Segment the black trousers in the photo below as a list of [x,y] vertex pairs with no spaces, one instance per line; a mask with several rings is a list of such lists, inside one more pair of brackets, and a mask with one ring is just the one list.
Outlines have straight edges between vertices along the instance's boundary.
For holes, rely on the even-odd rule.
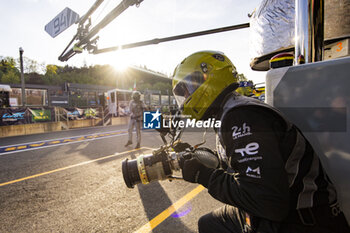
[[331,216],[328,213],[323,213],[324,210],[318,208],[317,213],[322,218],[318,218],[313,226],[306,226],[299,220],[299,216],[292,215],[292,222],[277,222],[255,217],[250,217],[244,212],[233,206],[226,205],[218,209],[201,217],[198,222],[198,228],[200,233],[240,233],[244,232],[251,233],[300,233],[350,233],[350,229],[342,212],[335,216]]
[[212,233],[216,232],[225,233],[238,233],[243,232],[245,221],[243,218],[244,217],[241,213],[237,207],[226,205],[218,209],[201,217],[198,222],[198,229],[200,233]]

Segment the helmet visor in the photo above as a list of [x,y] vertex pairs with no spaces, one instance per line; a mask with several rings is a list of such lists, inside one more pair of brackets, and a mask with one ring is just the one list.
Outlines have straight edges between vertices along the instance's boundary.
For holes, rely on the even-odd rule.
[[205,79],[205,78],[201,72],[197,71],[194,72],[186,76],[185,77],[184,79],[177,83],[173,90],[174,96],[176,100],[179,107],[181,107],[188,98],[204,83]]

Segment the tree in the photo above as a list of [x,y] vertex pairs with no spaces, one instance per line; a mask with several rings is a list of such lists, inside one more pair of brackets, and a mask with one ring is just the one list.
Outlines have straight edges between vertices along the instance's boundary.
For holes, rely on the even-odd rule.
[[1,61],[0,62],[0,79],[2,79],[2,77],[10,72],[10,73],[5,79],[5,80],[9,80],[11,76],[15,75],[19,75],[19,71],[16,67],[16,60],[11,57],[0,57]]
[[55,74],[56,76],[58,68],[56,65],[54,65],[48,64],[46,67],[46,74]]
[[15,83],[20,83],[20,77],[18,73],[14,70],[9,70],[8,72],[2,75],[1,80],[2,83],[14,84]]
[[59,75],[57,73],[58,67],[55,65],[50,65],[50,64],[46,66],[46,70],[43,80],[44,78],[44,82],[47,84],[55,85],[63,83],[63,81]]
[[27,73],[29,74],[25,74],[25,82],[29,84],[46,84],[44,77],[44,76],[37,73]]
[[11,57],[0,57],[1,58],[0,65],[0,71],[4,73],[6,73],[11,70],[17,70],[18,72],[18,69],[16,69],[16,61]]
[[[39,68],[40,64],[38,64],[38,62],[34,60],[27,57],[23,57],[23,67],[24,73],[37,73],[39,72]],[[18,59],[18,64],[20,64],[20,62],[18,58],[17,61]]]

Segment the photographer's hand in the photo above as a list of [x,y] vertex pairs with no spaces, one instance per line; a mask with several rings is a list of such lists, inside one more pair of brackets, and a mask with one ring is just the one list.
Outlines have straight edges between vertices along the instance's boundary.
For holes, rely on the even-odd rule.
[[191,145],[185,142],[182,142],[180,141],[176,143],[173,148],[175,152],[180,152],[184,151],[189,148],[191,148]]
[[205,166],[201,163],[195,158],[191,158],[193,159],[185,160],[182,169],[182,173],[184,180],[185,180],[192,183],[197,183],[201,184],[205,187],[207,187],[211,175],[215,169],[209,168]]

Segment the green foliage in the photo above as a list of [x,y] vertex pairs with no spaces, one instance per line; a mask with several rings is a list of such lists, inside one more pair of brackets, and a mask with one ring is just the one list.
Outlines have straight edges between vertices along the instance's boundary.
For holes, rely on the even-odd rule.
[[4,83],[17,83],[16,81],[16,77],[19,77],[19,71],[16,67],[16,62],[13,58],[9,57],[0,57],[1,61],[0,62],[0,80]]
[[46,74],[52,74],[56,75],[57,73],[58,67],[55,65],[50,65],[50,64],[46,66]]
[[20,83],[20,75],[14,70],[9,70],[7,73],[3,74],[1,78],[1,82],[4,83],[11,84]]
[[[132,88],[135,80],[133,77],[135,71],[129,71],[128,76],[121,76],[111,65],[104,65],[84,66],[79,68],[66,65],[67,66],[58,66],[53,64],[43,65],[45,64],[40,64],[34,60],[24,57],[24,70],[26,81],[26,83],[56,85],[62,85],[66,82],[71,83],[76,83],[116,87],[116,79],[120,88],[127,89]],[[19,59],[16,60],[10,57],[0,57],[0,81],[4,83],[20,83]],[[143,91],[148,90],[160,90],[162,94],[171,93],[172,87],[170,82],[155,81],[151,82],[144,80],[136,80],[137,84],[137,90]],[[247,78],[242,74],[237,74],[238,81],[247,81]],[[250,90],[243,90],[246,95],[251,92]],[[234,66],[234,72],[236,72],[236,68]],[[148,70],[146,66],[142,67]]]
[[0,57],[1,61],[0,62],[0,70],[2,73],[6,73],[11,70],[15,70],[19,71],[16,68],[16,63],[14,59],[10,57]]
[[[25,57],[23,57],[23,63],[24,73],[38,73],[39,71],[39,66],[38,62],[32,59]],[[19,64],[19,61],[18,62]]]
[[58,85],[62,84],[62,80],[61,79],[57,73],[58,67],[55,65],[47,65],[45,74],[42,78],[46,84],[51,85]]
[[153,84],[147,83],[145,83],[137,84],[137,90],[141,91],[142,92],[148,90],[159,90],[163,94],[171,93],[172,89],[172,87],[171,83],[159,82],[157,82]]
[[16,66],[16,61],[11,57],[2,57],[1,55],[0,60],[1,58],[0,65],[0,70],[1,70],[6,73],[9,69],[14,69]]

